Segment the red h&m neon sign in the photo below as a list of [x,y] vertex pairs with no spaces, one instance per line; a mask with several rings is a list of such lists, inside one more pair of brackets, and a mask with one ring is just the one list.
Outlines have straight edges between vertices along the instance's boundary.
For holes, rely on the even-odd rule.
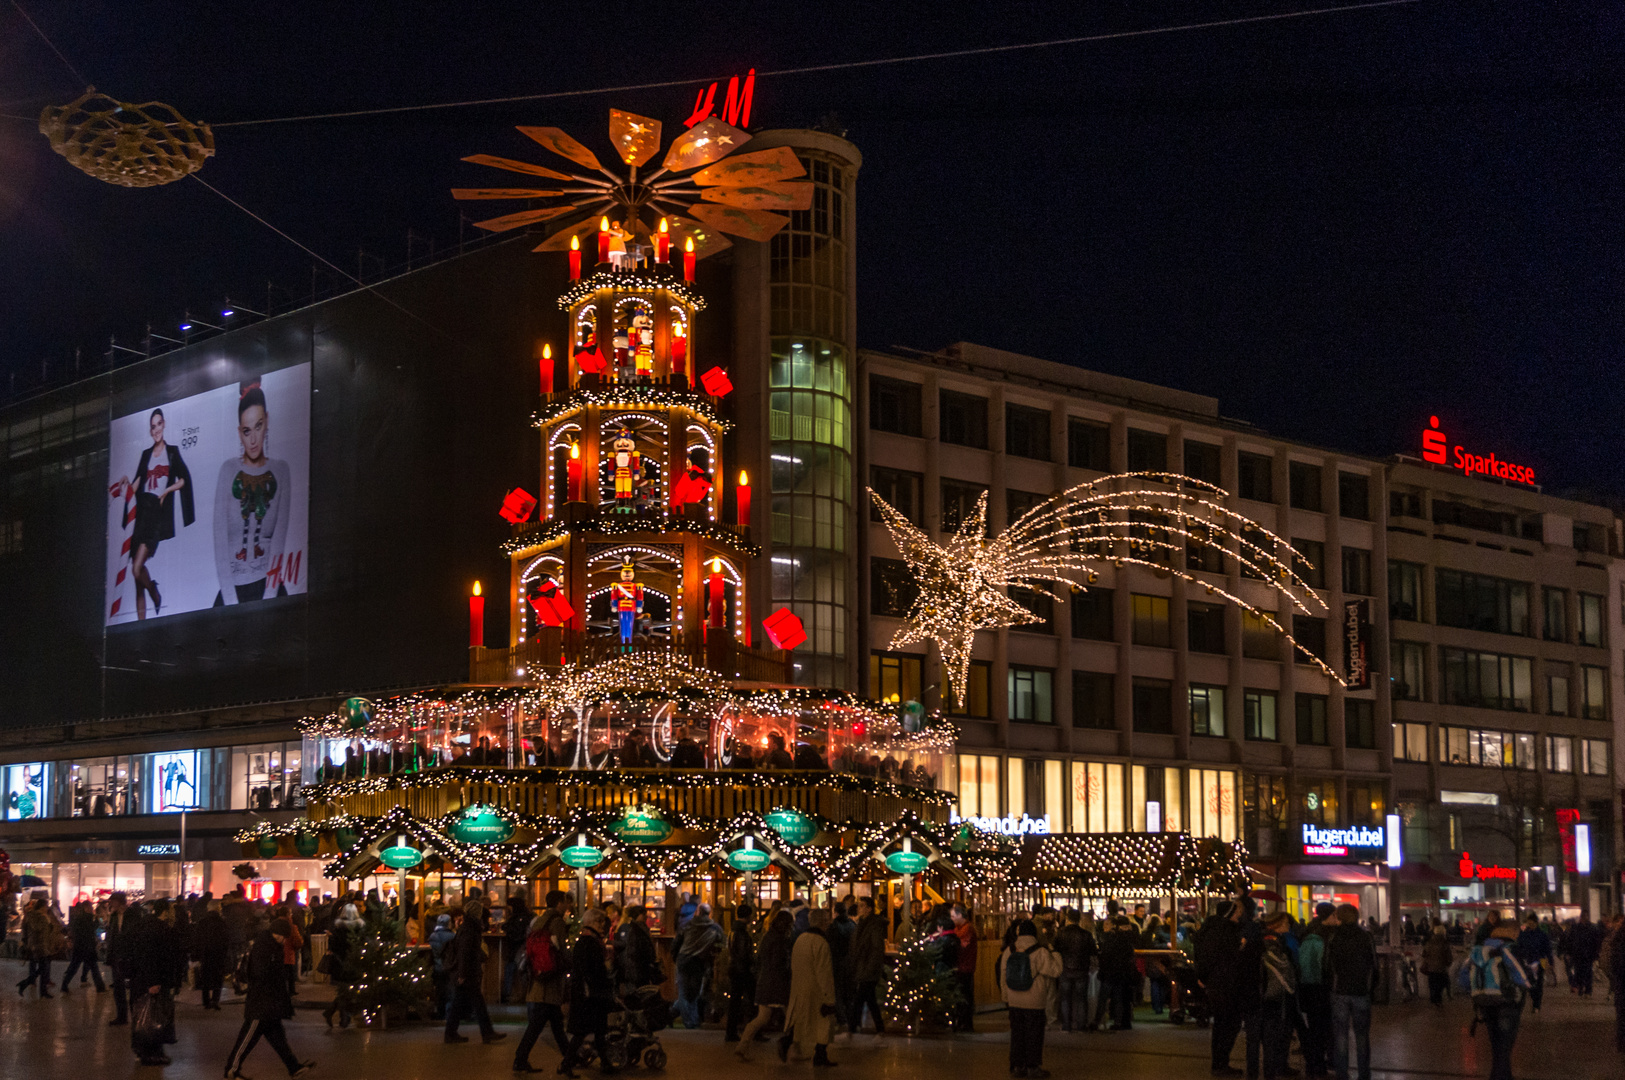
[[[721,117],[730,126],[748,128],[753,96],[755,72],[751,68],[741,85],[741,79],[737,76],[730,78]],[[698,92],[692,113],[685,121],[685,126],[691,128],[712,116],[715,111],[715,101],[718,83],[712,82],[709,87]]]
[[1465,879],[1494,880],[1515,880],[1517,873],[1517,869],[1498,866],[1488,866],[1474,863],[1468,852],[1464,851],[1458,864],[1459,876]]
[[1444,433],[1439,430],[1440,424],[1438,416],[1430,416],[1430,427],[1422,432],[1422,457],[1427,462],[1450,466],[1470,477],[1477,473],[1527,485],[1536,484],[1534,468],[1515,464],[1499,459],[1493,454],[1482,456],[1467,452],[1460,444],[1451,449]]

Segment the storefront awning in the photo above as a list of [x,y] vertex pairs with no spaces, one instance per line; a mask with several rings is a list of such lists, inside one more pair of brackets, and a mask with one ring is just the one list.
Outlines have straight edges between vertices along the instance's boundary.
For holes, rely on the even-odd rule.
[[1377,885],[1385,883],[1384,875],[1374,867],[1355,864],[1332,864],[1300,863],[1282,865],[1279,869],[1279,881],[1284,884],[1312,884]]

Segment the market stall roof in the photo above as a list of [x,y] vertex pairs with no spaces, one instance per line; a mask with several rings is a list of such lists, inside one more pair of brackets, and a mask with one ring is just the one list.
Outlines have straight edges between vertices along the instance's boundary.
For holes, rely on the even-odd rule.
[[849,881],[858,877],[871,859],[883,862],[886,853],[906,839],[910,841],[914,850],[926,858],[928,866],[946,871],[957,879],[965,876],[951,853],[951,839],[935,826],[921,818],[911,810],[905,809],[896,820],[861,829],[853,846],[844,848],[830,866],[827,876],[831,882]]
[[1121,889],[1154,888],[1160,891],[1213,892],[1228,893],[1248,884],[1245,849],[1237,842],[1227,843],[1214,839],[1199,840],[1186,833],[1074,833],[1028,836],[1023,839],[1019,857],[1011,874],[1013,883],[1095,889],[1104,893]]
[[1360,885],[1378,885],[1386,883],[1384,874],[1375,867],[1357,864],[1315,863],[1283,864],[1279,869],[1278,879],[1283,883],[1309,884],[1314,883]]
[[406,845],[421,852],[424,860],[436,857],[469,873],[485,873],[492,877],[501,877],[502,859],[490,847],[459,842],[434,824],[419,819],[397,806],[384,816],[369,820],[356,819],[355,841],[324,868],[324,872],[331,878],[353,879],[382,872],[391,872],[384,861],[383,852],[405,838]]

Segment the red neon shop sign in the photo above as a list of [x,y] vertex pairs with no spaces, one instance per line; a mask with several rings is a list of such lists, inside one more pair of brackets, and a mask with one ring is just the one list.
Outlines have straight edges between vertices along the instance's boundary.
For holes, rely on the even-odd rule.
[[1535,485],[1535,470],[1531,467],[1514,464],[1497,458],[1493,453],[1486,456],[1477,455],[1467,451],[1460,444],[1450,448],[1445,434],[1440,429],[1438,416],[1430,416],[1430,427],[1422,432],[1422,456],[1425,461],[1452,467],[1470,477],[1479,474],[1528,485]]
[[1488,866],[1475,863],[1468,852],[1464,851],[1458,864],[1459,876],[1465,879],[1492,880],[1516,880],[1517,869],[1498,866]]

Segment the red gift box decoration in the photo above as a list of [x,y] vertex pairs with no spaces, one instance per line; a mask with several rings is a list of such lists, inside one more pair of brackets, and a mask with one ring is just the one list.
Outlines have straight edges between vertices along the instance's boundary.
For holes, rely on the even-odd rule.
[[608,366],[607,361],[601,351],[595,348],[593,351],[577,353],[575,358],[578,368],[582,373],[591,374],[598,374],[604,372]]
[[700,375],[701,384],[709,395],[719,397],[724,396],[733,390],[733,385],[726,371],[719,367],[712,367]]
[[514,524],[525,522],[537,505],[537,499],[521,488],[515,488],[507,494],[499,512],[503,518]]
[[789,608],[780,608],[763,620],[763,625],[770,640],[777,649],[792,650],[808,640],[801,620]]
[[574,613],[563,592],[555,582],[543,582],[540,587],[533,586],[528,598],[539,622],[547,626],[562,626],[572,618]]

